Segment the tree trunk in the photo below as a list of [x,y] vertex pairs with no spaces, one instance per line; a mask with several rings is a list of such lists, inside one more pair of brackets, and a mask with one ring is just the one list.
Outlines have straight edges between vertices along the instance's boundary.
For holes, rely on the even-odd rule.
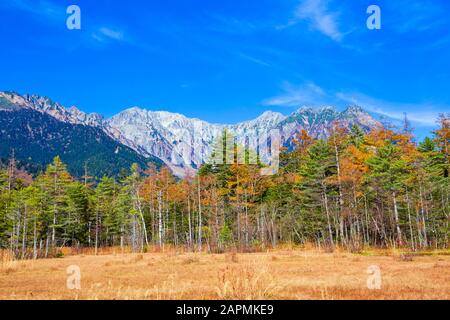
[[136,192],[136,199],[138,210],[141,220],[143,228],[144,233],[144,237],[146,246],[148,246],[149,245],[148,238],[147,230],[145,221],[144,216],[142,211],[142,207],[138,192]]
[[192,234],[192,225],[191,214],[190,197],[188,197],[188,217],[189,239],[189,245],[190,249],[192,249],[193,241]]
[[332,231],[330,215],[328,204],[328,198],[325,190],[323,190],[323,197],[325,209],[327,217],[327,221],[328,227],[329,236],[330,244],[334,247],[333,233]]
[[422,223],[423,241],[423,246],[424,248],[428,247],[427,229],[426,224],[426,220],[425,215],[426,215],[425,211],[425,207],[424,202],[422,190],[422,183],[420,182],[419,190],[420,200],[420,213],[421,217],[420,218]]
[[402,238],[402,234],[400,226],[398,208],[397,203],[396,194],[394,191],[392,194],[393,199],[394,213],[394,217],[396,226],[397,234],[397,240],[400,246],[401,245],[403,244]]
[[408,215],[408,219],[410,232],[411,244],[412,248],[414,251],[416,250],[415,245],[415,240],[413,232],[412,222],[411,215],[411,206],[410,201],[408,193],[406,196]]
[[344,219],[342,215],[343,213],[344,202],[342,190],[341,178],[340,159],[339,152],[336,140],[336,137],[334,136],[333,140],[335,152],[335,157],[337,173],[338,183],[338,190],[339,198],[338,196],[339,204],[339,215],[340,227],[341,239],[341,243],[345,245],[346,241],[344,234]]
[[248,207],[247,192],[245,191],[245,226],[245,245],[247,249],[249,245],[249,234],[248,217]]
[[96,213],[96,219],[95,236],[95,255],[97,255],[98,251],[98,242],[99,226],[99,213],[97,208]]
[[[52,236],[52,247],[55,247],[56,235],[56,222],[57,210],[57,206],[56,199],[53,199],[54,203],[53,213],[53,217]],[[55,172],[54,179],[54,187],[55,197],[57,197],[57,175]]]
[[202,210],[201,201],[200,182],[200,177],[198,177],[198,207],[199,213],[198,222],[199,224],[198,239],[199,250],[201,253],[202,249]]
[[121,252],[123,252],[124,246],[124,225],[122,220],[121,224],[120,233],[121,231],[120,238],[120,242]]
[[37,217],[35,214],[34,219],[33,236],[33,259],[36,260],[37,258]]
[[22,236],[22,260],[25,256],[26,246],[26,236],[27,228],[26,230],[27,224],[27,206],[25,203],[24,210],[24,218]]
[[159,245],[161,249],[163,245],[163,231],[162,212],[162,191],[159,191],[158,196],[158,221],[159,239]]

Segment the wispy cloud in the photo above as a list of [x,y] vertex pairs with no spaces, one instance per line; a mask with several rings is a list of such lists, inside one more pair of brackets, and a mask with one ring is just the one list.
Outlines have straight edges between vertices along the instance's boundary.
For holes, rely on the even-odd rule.
[[287,82],[283,84],[283,93],[277,96],[264,100],[262,105],[269,106],[298,107],[304,105],[316,105],[324,103],[327,97],[327,93],[319,86],[312,82],[308,82],[300,86],[295,86]]
[[395,31],[400,33],[415,32],[423,32],[437,27],[448,22],[448,18],[444,8],[439,3],[439,1],[425,0],[416,2],[407,0],[398,0],[396,1],[389,1],[386,5],[388,10],[395,11],[397,14],[393,17],[389,21]]
[[239,19],[235,17],[224,16],[224,15],[213,13],[207,13],[206,16],[211,22],[208,28],[213,31],[222,33],[244,35],[249,35],[261,29],[260,25],[256,25],[252,22],[245,20]]
[[45,17],[46,21],[51,21],[66,17],[66,7],[44,0],[36,0],[32,1],[28,0],[11,0],[6,2],[2,1],[1,5],[14,10],[20,10],[28,13],[33,15],[34,17],[39,18]]
[[[10,9],[24,11],[34,16],[35,18],[40,19],[48,23],[59,23],[67,18],[67,7],[59,4],[56,4],[47,0],[11,0],[5,3],[1,3],[0,6],[5,6]],[[105,43],[114,41],[119,42],[131,42],[130,37],[126,37],[125,32],[116,27],[101,26],[90,34],[91,38],[98,42]]]
[[311,29],[320,32],[335,41],[339,42],[343,39],[343,34],[339,29],[339,13],[330,9],[328,0],[302,0],[300,4],[295,8],[294,16],[286,26],[279,27],[280,29],[298,24],[299,22],[303,21],[307,22]]
[[292,107],[334,105],[341,107],[352,105],[357,105],[362,107],[367,111],[390,118],[394,120],[403,120],[405,111],[407,113],[409,120],[418,126],[429,127],[435,125],[439,114],[445,110],[450,110],[450,106],[428,102],[407,103],[387,101],[380,99],[374,98],[364,94],[356,92],[347,92],[326,90],[312,82],[307,82],[297,87],[289,83],[283,84],[283,93],[277,96],[267,99],[262,102],[264,106],[273,106]]
[[101,43],[113,41],[122,42],[128,40],[125,38],[125,34],[123,31],[116,28],[104,27],[99,27],[98,30],[93,33],[92,34],[92,38],[99,42],[103,42]]
[[249,55],[241,52],[239,52],[238,55],[239,57],[243,58],[243,59],[259,65],[267,67],[269,67],[272,65],[267,62],[263,60]]

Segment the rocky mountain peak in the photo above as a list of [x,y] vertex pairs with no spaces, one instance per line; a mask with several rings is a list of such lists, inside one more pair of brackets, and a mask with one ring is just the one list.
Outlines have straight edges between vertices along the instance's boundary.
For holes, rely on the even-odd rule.
[[267,111],[255,119],[233,125],[225,124],[214,124],[198,119],[187,117],[181,114],[164,111],[150,111],[137,107],[127,109],[109,119],[104,119],[99,113],[87,114],[75,107],[66,108],[48,98],[35,95],[28,95],[22,96],[16,93],[8,92],[0,92],[0,110],[12,111],[16,108],[30,108],[49,115],[60,121],[75,124],[79,124],[100,128],[112,138],[121,143],[131,148],[143,156],[155,156],[162,160],[178,175],[182,176],[184,172],[195,170],[208,159],[213,144],[223,133],[225,129],[229,130],[237,139],[240,144],[248,141],[250,148],[258,149],[258,143],[267,143],[260,138],[266,137],[272,129],[278,129],[282,136],[282,143],[288,147],[292,144],[292,139],[305,129],[313,138],[327,137],[334,122],[338,121],[345,126],[358,125],[366,131],[381,125],[359,106],[349,106],[344,112],[339,112],[332,106],[315,107],[303,106],[289,116],[285,116],[279,112]]

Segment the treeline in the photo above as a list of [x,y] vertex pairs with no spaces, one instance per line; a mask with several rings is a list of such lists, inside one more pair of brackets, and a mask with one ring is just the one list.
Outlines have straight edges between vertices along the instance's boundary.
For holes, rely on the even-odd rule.
[[417,250],[431,248],[447,248],[449,243],[449,162],[450,121],[448,117],[440,116],[440,127],[432,137],[417,145],[407,127],[400,133],[380,127],[367,134],[356,126],[348,130],[336,124],[326,140],[314,140],[304,131],[295,141],[295,149],[282,151],[280,172],[274,176],[260,176],[260,166],[240,164],[224,165],[204,165],[195,177],[177,180],[166,167],[159,170],[151,166],[143,172],[137,165],[132,165],[131,172],[117,178],[105,177],[95,182],[86,174],[82,179],[76,179],[70,175],[58,156],[36,179],[18,169],[14,159],[10,159],[8,166],[0,171],[0,246],[15,252],[18,257],[27,258],[49,257],[55,255],[61,247],[84,247],[125,246],[144,252],[149,245],[163,246],[169,244],[213,252],[221,252],[229,248],[248,250],[255,247],[275,246],[281,242],[312,243],[332,249],[338,245],[357,251],[366,246],[392,247],[401,246]]

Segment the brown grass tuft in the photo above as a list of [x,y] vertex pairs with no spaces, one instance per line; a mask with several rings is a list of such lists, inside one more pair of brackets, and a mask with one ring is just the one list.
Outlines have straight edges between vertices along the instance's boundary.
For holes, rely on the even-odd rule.
[[141,261],[144,260],[144,255],[142,254],[138,254],[134,259],[133,261],[136,263]]
[[236,252],[233,252],[225,254],[225,260],[228,262],[234,263],[238,263],[239,261],[239,260],[238,256]]
[[194,256],[191,256],[186,258],[181,262],[184,264],[190,264],[197,263],[201,260],[199,258]]
[[394,258],[396,260],[404,262],[412,262],[414,259],[412,254],[404,253],[399,254],[401,255],[395,255]]
[[220,271],[218,277],[218,284],[216,288],[217,295],[219,299],[234,300],[260,300],[273,298],[278,290],[278,286],[276,284],[267,267],[261,266],[245,266],[241,267],[228,267]]

